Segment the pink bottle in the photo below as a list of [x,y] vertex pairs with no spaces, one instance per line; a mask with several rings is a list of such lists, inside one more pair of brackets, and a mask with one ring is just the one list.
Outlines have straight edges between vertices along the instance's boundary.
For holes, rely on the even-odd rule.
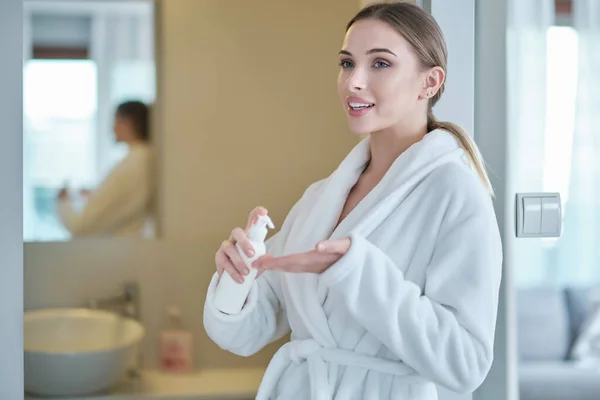
[[192,333],[183,326],[180,310],[176,307],[171,307],[167,310],[169,321],[168,328],[161,332],[160,337],[160,363],[162,371],[171,372],[190,372],[193,368],[193,340]]

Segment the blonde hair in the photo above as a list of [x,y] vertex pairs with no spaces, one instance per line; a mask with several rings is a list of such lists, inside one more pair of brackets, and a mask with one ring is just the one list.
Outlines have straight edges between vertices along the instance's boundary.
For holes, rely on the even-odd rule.
[[[346,31],[357,21],[367,19],[373,19],[381,21],[392,27],[409,42],[421,62],[424,69],[439,66],[446,72],[447,66],[447,49],[443,34],[439,26],[433,17],[420,7],[407,2],[394,2],[390,3],[375,3],[364,8],[347,24]],[[468,156],[474,169],[477,173],[487,191],[493,198],[494,194],[493,188],[486,171],[483,158],[476,144],[468,132],[454,123],[438,121],[433,114],[432,109],[440,98],[446,85],[442,84],[439,90],[429,101],[427,120],[427,131],[441,129],[450,132],[458,141]]]

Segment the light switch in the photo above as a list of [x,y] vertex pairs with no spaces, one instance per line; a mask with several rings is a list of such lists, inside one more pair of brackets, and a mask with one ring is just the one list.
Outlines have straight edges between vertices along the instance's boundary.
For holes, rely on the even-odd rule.
[[541,233],[542,209],[542,199],[539,197],[523,197],[523,233],[527,235],[535,235]]
[[515,202],[516,210],[516,236],[528,238],[541,238],[560,237],[562,220],[561,200],[560,193],[556,192],[535,192],[531,193],[517,193]]
[[560,197],[542,197],[542,210],[541,229],[541,233],[545,235],[556,235],[560,233],[561,221],[561,212]]

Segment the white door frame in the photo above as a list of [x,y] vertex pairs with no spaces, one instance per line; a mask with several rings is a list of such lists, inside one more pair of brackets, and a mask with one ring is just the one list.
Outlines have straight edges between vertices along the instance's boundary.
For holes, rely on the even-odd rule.
[[0,267],[0,355],[0,398],[19,400],[24,398],[23,383],[23,330],[22,326],[23,308],[23,241],[22,126],[22,59],[23,55],[22,0],[0,0],[0,48],[3,52],[0,67],[0,124],[2,143],[0,147],[0,185],[2,192],[0,199],[0,252],[2,261]]
[[506,65],[507,55],[506,44],[508,7],[506,1],[477,1],[475,9],[476,20],[475,97],[475,133],[474,137],[490,171],[490,178],[496,192],[495,209],[503,241],[504,261],[498,313],[493,366],[486,380],[473,396],[475,400],[515,400],[519,399],[518,386],[515,296],[508,258],[510,239],[514,234],[514,201],[508,192],[507,171],[509,167],[507,120],[507,70]]

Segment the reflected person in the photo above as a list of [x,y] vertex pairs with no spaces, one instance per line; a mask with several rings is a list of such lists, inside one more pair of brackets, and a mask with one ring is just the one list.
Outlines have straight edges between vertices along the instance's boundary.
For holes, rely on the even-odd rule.
[[98,236],[140,236],[147,237],[153,235],[151,214],[153,189],[152,168],[152,155],[149,139],[149,107],[141,101],[128,101],[120,104],[116,110],[114,120],[114,132],[116,141],[127,144],[128,152],[125,158],[114,167],[96,189],[85,193],[86,200],[81,210],[76,209],[67,189],[63,188],[58,194],[57,213],[60,221],[73,237]]

